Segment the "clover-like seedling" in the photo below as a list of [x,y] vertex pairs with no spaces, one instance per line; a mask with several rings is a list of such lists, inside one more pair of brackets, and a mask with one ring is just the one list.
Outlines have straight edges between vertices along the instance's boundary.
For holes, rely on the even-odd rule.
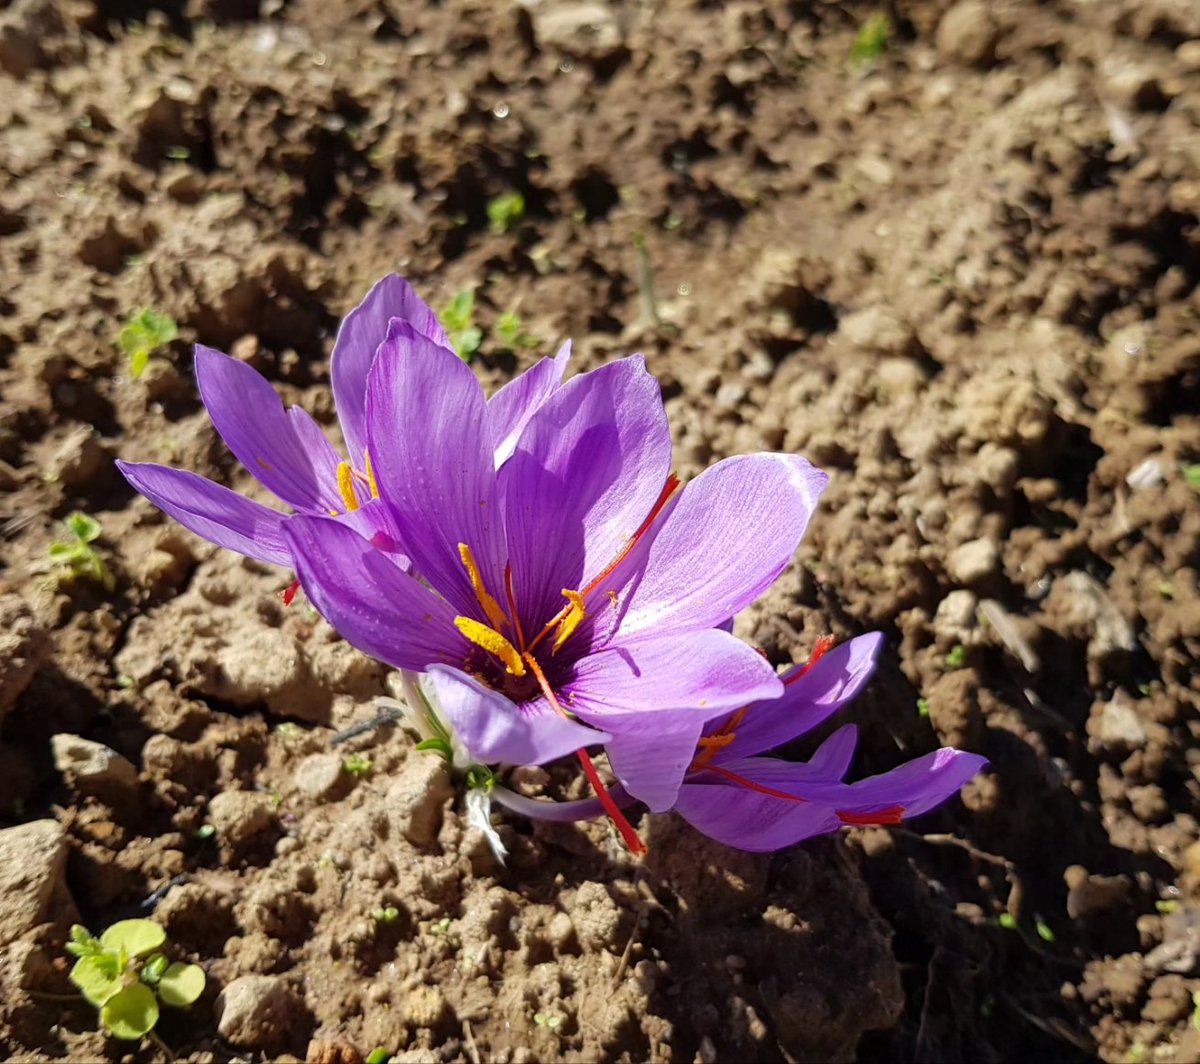
[[343,766],[346,772],[356,776],[364,776],[370,773],[372,769],[372,762],[370,758],[365,755],[357,753],[353,753],[346,756],[343,761]]
[[72,926],[66,950],[77,958],[69,977],[87,1001],[99,1009],[101,1024],[107,1032],[119,1039],[139,1040],[153,1030],[159,1018],[159,1003],[178,1008],[187,1008],[199,998],[205,988],[205,974],[198,965],[170,961],[161,951],[166,939],[164,930],[151,920],[130,919],[114,923],[97,938],[81,925]]
[[961,668],[966,664],[967,653],[965,648],[962,644],[957,644],[948,652],[945,658],[945,665],[948,670],[956,670]]
[[490,227],[493,233],[500,234],[504,233],[521,221],[525,211],[525,201],[521,193],[514,190],[494,196],[487,204],[487,213]]
[[388,905],[390,906],[380,907],[371,912],[371,917],[377,924],[386,925],[394,923],[399,919],[400,914],[399,910],[396,906]]
[[442,311],[440,317],[449,339],[455,350],[464,361],[469,361],[479,348],[483,337],[482,329],[473,323],[476,298],[474,289],[468,288],[459,291]]
[[520,318],[515,311],[510,310],[501,314],[497,319],[495,327],[496,334],[503,346],[511,350],[535,347],[540,343],[538,337],[526,331]]
[[551,1031],[557,1031],[563,1022],[561,1016],[556,1014],[539,1012],[534,1014],[534,1021],[537,1026],[543,1027]]
[[891,21],[886,13],[878,11],[868,17],[857,32],[849,56],[851,64],[857,66],[873,62],[879,58],[887,48],[892,29]]
[[117,342],[122,351],[129,357],[131,374],[136,378],[144,371],[152,354],[158,349],[174,340],[178,333],[177,324],[169,315],[149,308],[139,308],[124,324],[118,334]]
[[63,522],[68,539],[51,543],[47,552],[50,561],[59,571],[60,580],[68,581],[83,578],[92,579],[111,592],[116,582],[93,545],[102,533],[101,525],[96,519],[84,513],[76,511],[69,515]]

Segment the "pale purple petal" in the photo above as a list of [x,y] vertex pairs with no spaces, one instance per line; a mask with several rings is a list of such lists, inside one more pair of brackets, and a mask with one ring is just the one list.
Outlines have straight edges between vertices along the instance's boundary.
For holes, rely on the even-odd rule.
[[632,647],[612,647],[576,662],[571,678],[561,686],[565,707],[587,722],[613,733],[614,739],[606,748],[615,773],[628,792],[657,812],[670,806],[692,757],[706,721],[755,700],[778,695],[783,687],[766,661],[752,649],[724,631],[712,630],[680,636],[673,635],[642,641]]
[[288,415],[272,385],[260,374],[248,365],[212,349],[197,344],[195,351],[195,372],[202,399],[216,429],[235,456],[265,486],[285,502],[302,511],[325,514],[345,507],[335,489],[337,456],[327,441],[318,446],[309,431],[297,431],[297,421]]
[[805,667],[799,666],[783,675],[784,692],[780,698],[751,705],[735,729],[735,738],[722,752],[722,757],[747,757],[773,749],[809,731],[831,716],[852,699],[870,678],[883,637],[881,633],[871,633],[847,641],[825,654],[804,674],[790,684],[787,680]]
[[369,372],[378,349],[387,337],[389,322],[394,318],[407,321],[418,334],[443,347],[450,347],[449,342],[433,311],[420,299],[407,281],[396,274],[389,274],[375,284],[360,304],[347,314],[340,326],[331,356],[330,371],[332,389],[350,459],[356,467],[362,468],[368,443],[367,420],[367,392]]
[[500,471],[516,598],[523,622],[534,630],[564,606],[562,588],[579,589],[615,558],[652,509],[670,471],[671,441],[658,383],[646,370],[642,356],[634,356],[573,378],[557,390],[530,419],[511,458]]
[[283,530],[301,583],[310,600],[341,636],[364,652],[395,667],[420,671],[435,663],[462,664],[474,649],[454,627],[454,612],[448,605],[341,521],[297,515],[288,519]]
[[751,852],[769,852],[781,849],[811,837],[836,831],[841,825],[833,810],[827,806],[793,802],[721,782],[695,783],[689,781],[680,788],[675,810],[697,829],[715,840],[733,848]]
[[[308,454],[314,456],[313,467],[317,475],[322,497],[328,499],[341,499],[337,475],[341,457],[316,420],[303,407],[293,406],[286,409],[287,416],[300,446]],[[339,502],[334,508],[344,510],[345,506]]]
[[198,535],[218,545],[270,564],[291,566],[291,556],[281,532],[286,516],[194,473],[155,464],[117,461],[116,465],[132,486],[167,514]]
[[380,493],[394,514],[404,546],[419,573],[454,605],[456,612],[485,620],[458,550],[460,542],[471,548],[489,595],[504,601],[504,568],[506,557],[503,517],[498,508],[493,453],[482,388],[469,366],[449,350],[438,346],[404,323],[393,320],[388,339],[381,347],[371,372],[368,399],[370,453]]
[[932,809],[955,794],[987,764],[987,759],[979,755],[946,747],[940,749],[899,766],[891,771],[843,786],[845,794],[837,792],[838,809],[863,814],[897,805],[904,807],[904,820],[917,816]]
[[459,670],[444,666],[433,666],[427,674],[438,709],[475,760],[485,764],[539,765],[586,747],[603,743],[612,738],[609,734],[580,724],[561,715],[544,700],[528,703],[516,704]]
[[501,388],[488,401],[487,407],[495,453],[495,465],[498,470],[511,456],[524,429],[530,418],[560,385],[570,356],[571,345],[568,339],[553,358],[544,358]]
[[616,638],[623,642],[633,636],[671,629],[699,629],[717,626],[758,597],[774,581],[791,560],[828,477],[802,457],[767,453],[729,458],[708,469],[685,487],[678,503],[650,543],[643,571],[621,598],[622,617]]

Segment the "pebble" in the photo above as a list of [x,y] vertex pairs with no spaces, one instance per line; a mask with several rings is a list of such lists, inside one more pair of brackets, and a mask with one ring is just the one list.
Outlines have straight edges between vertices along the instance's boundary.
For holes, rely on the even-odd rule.
[[610,4],[592,0],[577,2],[563,2],[530,4],[533,29],[539,45],[544,48],[556,48],[576,56],[594,61],[604,59],[616,52],[623,45],[623,37],[616,12]]
[[441,828],[445,803],[454,794],[441,757],[416,751],[407,757],[398,777],[388,790],[385,801],[392,833],[403,836],[415,846],[427,846],[435,840]]
[[446,1016],[448,1005],[443,991],[437,986],[421,984],[408,991],[403,1001],[403,1011],[406,1021],[414,1027],[433,1029]]
[[939,641],[954,644],[963,644],[968,641],[976,622],[977,597],[972,591],[960,589],[950,592],[939,604],[932,625],[935,634]]
[[235,979],[227,985],[217,998],[215,1008],[218,1033],[231,1044],[245,1048],[266,1048],[293,1041],[296,1027],[307,1021],[305,1006],[291,986],[278,977],[266,975],[247,975]]
[[1071,920],[1106,912],[1126,902],[1130,896],[1131,882],[1126,876],[1113,876],[1090,875],[1083,866],[1073,865],[1065,870],[1063,877],[1068,889],[1066,906],[1068,915]]
[[345,789],[350,781],[349,776],[344,770],[341,756],[333,753],[317,753],[304,758],[296,767],[292,775],[292,783],[295,789],[310,800],[319,801],[332,799],[341,791]]
[[1143,747],[1148,739],[1146,729],[1130,696],[1122,690],[1118,690],[1112,699],[1102,704],[1098,714],[1094,713],[1088,724],[1088,729],[1103,747],[1114,748],[1137,749]]
[[950,9],[939,23],[936,35],[936,45],[939,53],[944,59],[964,65],[983,68],[991,65],[995,58],[995,51],[999,38],[999,28],[985,3],[980,0],[965,0]]
[[999,546],[993,539],[981,538],[966,542],[953,549],[947,557],[947,569],[951,577],[957,582],[964,585],[976,585],[985,582],[995,574],[1000,564],[1000,555]]
[[215,828],[220,839],[234,846],[243,844],[269,827],[273,820],[273,810],[270,802],[266,796],[252,792],[242,791],[227,791],[218,794],[210,801],[207,813],[208,820]]
[[0,946],[7,946],[52,917],[57,902],[64,902],[73,910],[64,877],[68,843],[64,830],[56,820],[42,819],[0,831]]
[[86,794],[111,796],[135,789],[137,785],[137,771],[129,760],[102,744],[69,733],[61,733],[51,737],[51,747],[55,766],[68,782],[79,791]]
[[849,314],[841,319],[838,331],[845,340],[854,347],[891,357],[902,356],[912,353],[917,347],[916,337],[910,326],[889,310],[880,306],[872,306]]

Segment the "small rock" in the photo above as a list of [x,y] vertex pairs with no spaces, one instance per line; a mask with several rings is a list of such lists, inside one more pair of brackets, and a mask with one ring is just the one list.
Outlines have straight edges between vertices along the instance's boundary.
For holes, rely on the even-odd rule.
[[214,827],[220,839],[235,847],[242,845],[271,826],[274,818],[272,806],[266,796],[252,792],[242,791],[228,791],[217,794],[210,802],[208,808],[208,820]]
[[202,691],[242,706],[265,702],[273,711],[320,723],[326,719],[330,702],[329,693],[313,681],[307,659],[294,639],[282,630],[254,625],[230,635],[228,643],[216,654],[215,667],[202,680]]
[[70,433],[58,447],[51,460],[51,468],[65,486],[72,489],[85,487],[94,480],[108,461],[108,456],[95,430],[89,426],[82,426]]
[[1165,472],[1163,460],[1157,457],[1151,457],[1142,461],[1126,475],[1126,483],[1133,491],[1140,491],[1161,486],[1165,481]]
[[558,953],[566,951],[573,943],[575,939],[575,928],[571,918],[567,913],[559,911],[550,920],[547,931],[547,937]]
[[944,59],[965,65],[983,68],[990,66],[995,58],[995,51],[999,38],[999,29],[986,3],[981,0],[964,0],[947,11],[939,24],[936,35],[936,45],[939,53]]
[[838,331],[854,347],[887,356],[897,357],[912,354],[918,347],[916,337],[910,326],[889,310],[881,306],[873,306],[851,313],[840,320]]
[[581,943],[586,948],[592,950],[612,949],[616,947],[621,914],[619,908],[603,885],[599,883],[589,881],[581,884],[575,895],[571,920]]
[[48,635],[36,622],[26,604],[15,595],[6,595],[0,601],[0,723],[4,718],[50,653],[51,645]]
[[593,61],[604,60],[623,46],[623,36],[616,11],[612,5],[594,0],[579,0],[579,2],[538,2],[530,5],[533,30],[539,45],[544,48],[556,48],[575,56]]
[[415,846],[428,846],[435,840],[441,828],[445,803],[452,797],[453,791],[442,758],[419,752],[408,755],[397,779],[388,790],[385,800],[392,832],[403,836]]
[[80,793],[112,797],[135,789],[137,785],[137,770],[126,758],[102,744],[72,734],[60,733],[50,738],[55,767]]
[[1100,706],[1098,714],[1095,710],[1088,722],[1088,731],[1103,747],[1134,750],[1143,747],[1147,740],[1147,731],[1130,696],[1119,688],[1113,698]]
[[1134,629],[1111,600],[1103,586],[1088,573],[1076,569],[1062,578],[1062,583],[1071,600],[1073,619],[1092,624],[1092,635],[1088,645],[1088,659],[1095,661],[1101,661],[1116,653],[1132,653],[1137,646]]
[[221,1036],[235,1046],[268,1050],[296,1042],[299,1029],[307,1028],[312,1023],[304,1003],[292,987],[279,977],[264,975],[247,975],[235,979],[226,986],[216,1000],[215,1009],[218,1030]]
[[38,925],[54,918],[58,911],[74,912],[74,905],[67,890],[64,876],[68,845],[65,833],[56,821],[44,818],[0,831],[0,946],[7,946]]
[[939,604],[933,622],[933,630],[939,642],[951,644],[963,644],[969,641],[972,630],[975,626],[975,618],[978,600],[976,595],[969,590],[961,589],[950,592]]
[[444,994],[440,987],[422,984],[413,988],[404,996],[403,1009],[406,1021],[413,1026],[420,1028],[435,1029],[446,1016],[449,1007]]
[[1073,920],[1107,912],[1126,903],[1130,897],[1131,881],[1125,876],[1090,875],[1083,866],[1073,865],[1064,870],[1064,881],[1069,889],[1066,905],[1068,916]]
[[875,367],[875,379],[879,387],[889,393],[900,395],[916,394],[924,388],[928,379],[926,372],[916,360],[906,357],[886,357],[878,360]]
[[314,754],[307,757],[298,764],[292,774],[292,786],[304,796],[314,801],[332,800],[341,792],[347,791],[350,783],[349,773],[345,773],[341,757],[336,754]]
[[957,582],[964,585],[978,585],[987,582],[998,570],[1000,563],[1000,553],[999,546],[994,540],[983,538],[965,542],[952,550],[947,557],[947,569],[951,577]]

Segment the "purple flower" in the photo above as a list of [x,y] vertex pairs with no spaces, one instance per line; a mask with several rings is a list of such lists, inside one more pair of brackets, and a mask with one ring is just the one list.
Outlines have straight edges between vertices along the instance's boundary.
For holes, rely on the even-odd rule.
[[[435,315],[403,278],[388,274],[341,323],[331,358],[332,389],[349,458],[341,457],[312,417],[297,406],[285,410],[272,386],[250,366],[199,344],[195,351],[195,372],[202,399],[213,423],[231,451],[267,489],[300,514],[340,520],[404,563],[397,531],[378,499],[367,443],[367,378],[377,350],[387,335],[389,321],[399,320],[428,344],[453,357],[447,338]],[[291,566],[292,560],[282,529],[290,515],[262,505],[194,473],[155,464],[120,462],[116,463],[133,487],[186,527],[217,544],[265,562]],[[493,396],[485,415],[498,466],[510,455],[527,417],[558,387],[570,352],[566,345],[554,359],[544,359]]]
[[849,824],[894,824],[932,809],[957,791],[987,763],[981,756],[944,747],[890,771],[855,783],[842,783],[856,746],[856,728],[850,724],[839,729],[824,741],[807,764],[757,756],[814,728],[848,702],[870,677],[882,638],[877,632],[854,639],[825,654],[819,648],[811,663],[794,669],[782,677],[786,692],[777,699],[751,704],[709,727],[699,742],[674,808],[700,831],[727,845],[748,851],[772,851]]
[[399,668],[426,672],[440,711],[473,756],[483,762],[541,763],[576,750],[596,784],[584,747],[604,743],[614,772],[627,791],[656,811],[672,806],[707,723],[755,700],[778,697],[784,687],[764,658],[720,627],[772,583],[791,559],[827,477],[801,458],[776,453],[727,458],[679,491],[671,470],[671,441],[658,385],[637,355],[569,380],[531,412],[506,463],[496,468],[496,442],[481,386],[468,366],[407,322],[394,320],[370,370],[366,409],[366,446],[383,503],[419,579],[391,564],[355,529],[338,522],[297,515],[283,530],[303,586],[313,603],[345,638],[368,653]]

